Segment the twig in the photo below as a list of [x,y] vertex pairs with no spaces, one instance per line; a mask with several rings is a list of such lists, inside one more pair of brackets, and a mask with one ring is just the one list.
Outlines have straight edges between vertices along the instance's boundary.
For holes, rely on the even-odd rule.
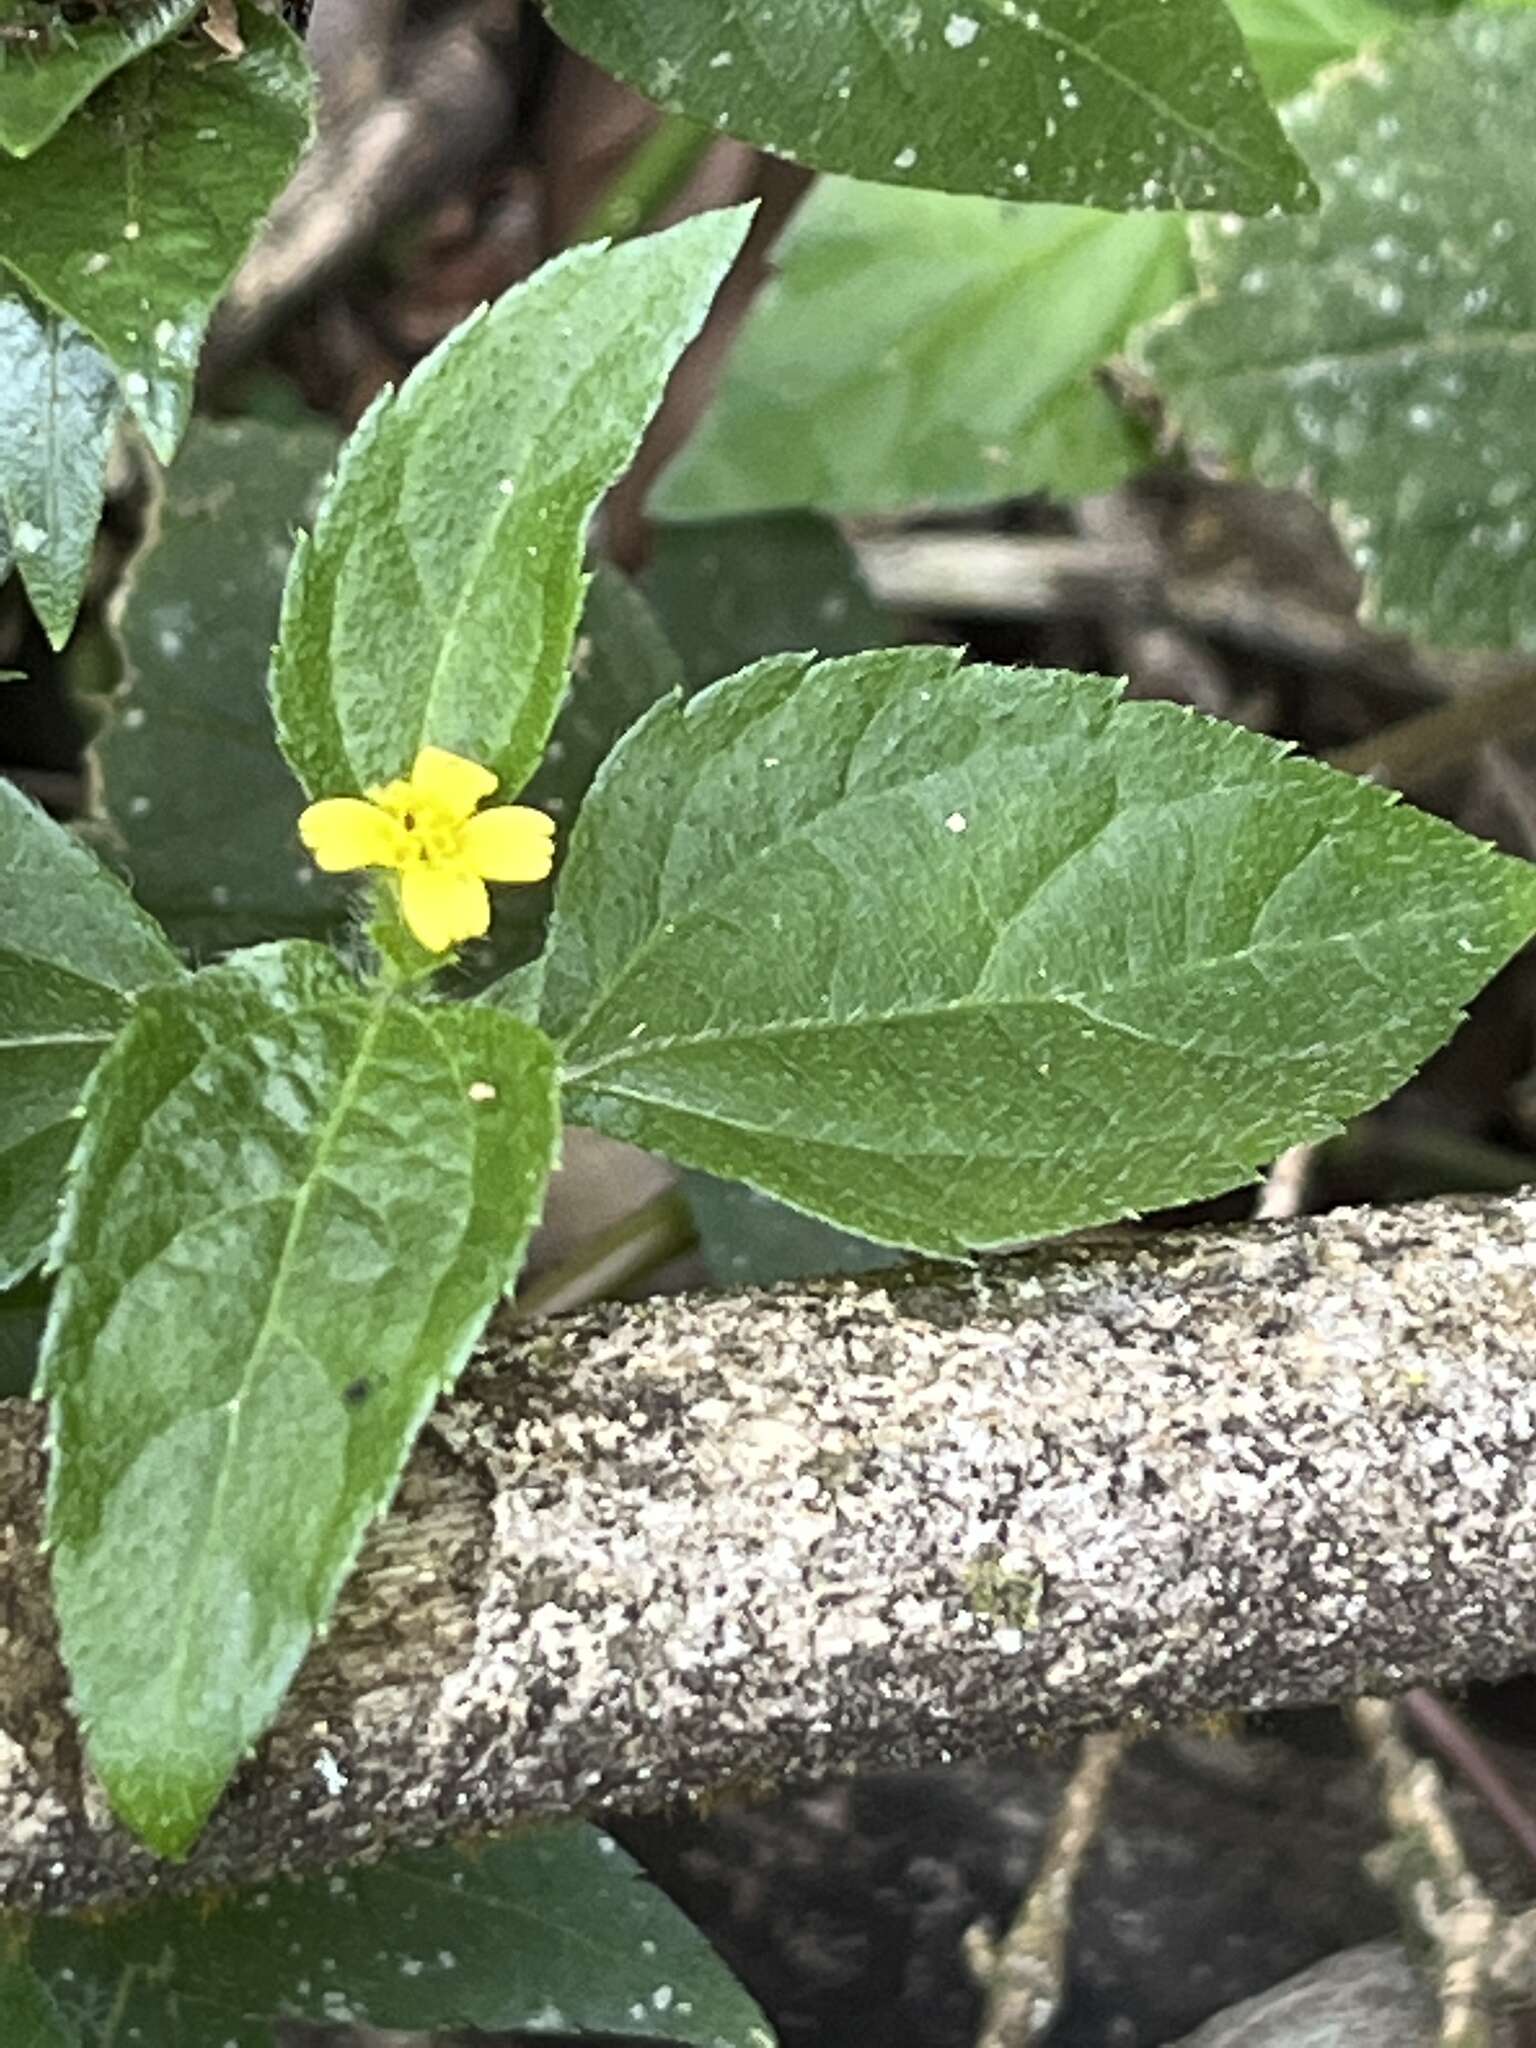
[[1494,2048],[1493,2022],[1486,1979],[1504,1924],[1499,1910],[1468,1866],[1446,1803],[1443,1785],[1434,1763],[1413,1753],[1398,1730],[1396,1709],[1383,1700],[1364,1699],[1351,1709],[1355,1727],[1376,1771],[1390,1841],[1371,1860],[1377,1873],[1394,1891],[1409,1950],[1426,1959],[1440,2009],[1437,2048]]
[[1459,1773],[1523,1851],[1528,1860],[1536,1865],[1536,1815],[1460,1715],[1438,1696],[1423,1688],[1412,1688],[1401,1703],[1404,1716],[1449,1765]]
[[80,812],[85,803],[85,782],[81,775],[72,771],[40,769],[8,765],[0,773],[19,788],[50,810],[65,815],[74,815]]
[[412,213],[507,140],[514,117],[513,96],[503,68],[482,37],[479,20],[499,21],[506,12],[500,0],[480,0],[422,37],[403,55],[401,80],[385,98],[363,102],[309,154],[273,211],[265,231],[234,280],[211,329],[200,372],[204,385],[213,385],[250,356],[272,330],[326,283],[372,246],[392,223]]
[[1163,560],[1156,519],[1151,507],[1130,492],[1110,492],[1082,501],[1075,518],[1086,539],[1140,558],[1142,572],[1119,587],[1105,612],[1115,667],[1127,676],[1132,693],[1181,701],[1214,716],[1229,716],[1232,710],[1232,693],[1226,676],[1207,641],[1169,616],[1166,604],[1135,601],[1134,587],[1161,592]]
[[1491,740],[1508,746],[1536,737],[1536,672],[1528,668],[1482,688],[1466,691],[1444,705],[1402,721],[1328,756],[1331,765],[1348,773],[1372,777],[1406,793],[1431,787],[1471,759]]
[[1045,2037],[1059,2012],[1064,1992],[1067,1942],[1070,1933],[1072,1897],[1087,1853],[1098,1833],[1111,1784],[1131,1740],[1124,1732],[1086,1738],[1044,1844],[1041,1866],[1011,1927],[998,1942],[979,1921],[966,1930],[964,1945],[967,1962],[987,1997],[976,2048],[1030,2048]]
[[1317,1157],[1318,1147],[1314,1145],[1300,1145],[1290,1148],[1275,1161],[1256,1199],[1253,1214],[1257,1221],[1289,1220],[1304,1213],[1308,1205],[1310,1184]]
[[865,576],[876,596],[894,610],[945,617],[1101,617],[1107,607],[1126,607],[1229,644],[1312,669],[1345,674],[1381,693],[1421,701],[1496,682],[1530,667],[1503,657],[1465,657],[1442,650],[1427,653],[1375,633],[1350,617],[1319,608],[1294,592],[1272,591],[1228,574],[1205,578],[1180,573],[1162,556],[1140,544],[950,531],[864,532],[853,541]]
[[30,1403],[0,1403],[0,1907],[61,1907],[320,1864],[375,1848],[494,1829],[545,1813],[624,1811],[751,1784],[1015,1751],[1021,1741],[1465,1681],[1525,1668],[1536,1630],[1536,1419],[1536,1197],[1513,1197],[1166,1236],[714,1299],[663,1297],[497,1338],[436,1416],[290,1704],[186,1866],[168,1871],[112,1826],[81,1764],[40,1543],[45,1418]]
[[666,116],[636,147],[578,225],[572,239],[576,243],[608,238],[619,240],[636,234],[677,195],[717,138],[714,131],[677,116]]
[[668,1188],[607,1228],[583,1241],[566,1261],[535,1279],[511,1306],[511,1314],[520,1320],[571,1313],[614,1295],[693,1249],[697,1241],[697,1227],[687,1199],[677,1188]]

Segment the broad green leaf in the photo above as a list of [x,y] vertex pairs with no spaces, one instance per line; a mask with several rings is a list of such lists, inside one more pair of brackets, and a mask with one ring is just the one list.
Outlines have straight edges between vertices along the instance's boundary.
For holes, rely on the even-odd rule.
[[40,1344],[48,1309],[49,1287],[36,1274],[0,1293],[0,1398],[25,1396],[32,1390]]
[[[869,595],[852,551],[834,524],[808,513],[780,513],[708,523],[661,527],[643,585],[686,664],[690,683],[699,688],[766,656],[814,645],[825,655],[858,652],[890,644],[893,622]],[[702,1173],[687,1173],[682,1186],[698,1230],[699,1250],[713,1280],[723,1286],[761,1285],[830,1273],[867,1271],[895,1262],[898,1255],[810,1218],[752,1189]]]
[[1228,0],[1265,88],[1274,99],[1285,98],[1302,89],[1321,68],[1353,55],[1365,45],[1400,30],[1404,11],[1379,0]]
[[1107,488],[1145,463],[1148,439],[1095,381],[1094,372],[1138,323],[1171,305],[1189,286],[1186,226],[1169,216],[1124,217],[1056,206],[1008,207],[993,202],[829,180],[813,192],[731,357],[719,399],[657,495],[663,517],[715,516],[795,506],[834,512],[902,512],[919,505],[984,503],[1036,489],[1072,497]]
[[1219,0],[1162,0],[1155,9],[1128,9],[1121,0],[1049,0],[1031,9],[1005,0],[782,0],[769,12],[756,0],[543,0],[555,29],[583,53],[666,108],[812,166],[865,179],[1017,200],[1049,200],[1116,208],[1218,207],[1253,213],[1310,203],[1311,188],[1253,77],[1237,28]]
[[1202,293],[1145,335],[1144,358],[1189,437],[1272,485],[1307,487],[1323,499],[1366,582],[1366,614],[1387,628],[1445,644],[1536,649],[1536,580],[1530,571],[1536,514],[1536,246],[1530,215],[1530,166],[1536,154],[1536,14],[1469,15],[1400,38],[1356,64],[1332,71],[1292,109],[1292,132],[1319,174],[1324,210],[1309,222],[1203,224],[1195,242]]
[[123,404],[112,364],[81,328],[19,293],[0,291],[0,471],[0,526],[31,603],[54,647],[61,647],[71,632],[87,576],[104,499],[106,467]]
[[160,459],[169,461],[187,421],[202,340],[211,311],[311,134],[310,75],[301,44],[280,20],[245,0],[239,16],[246,52],[233,63],[196,44],[164,43],[111,78],[35,157],[0,163],[0,262],[37,298],[84,329],[117,367],[124,395]]
[[1116,686],[1095,677],[957,666],[948,650],[907,649],[813,665],[806,656],[773,659],[690,702],[660,705],[623,743],[590,793],[556,898],[542,1020],[563,1045],[569,1116],[697,1167],[742,1180],[863,1236],[945,1255],[1050,1234],[1232,1187],[1288,1143],[1321,1138],[1404,1080],[1453,1029],[1463,1004],[1536,928],[1536,871],[1262,737],[1161,704],[1116,705]]
[[587,529],[600,498],[628,465],[679,356],[696,332],[744,236],[750,213],[739,209],[696,217],[674,230],[608,250],[597,244],[570,252],[461,326],[403,384],[372,407],[347,446],[309,542],[300,542],[289,579],[272,685],[282,745],[296,773],[315,796],[356,792],[403,771],[423,743],[434,743],[494,767],[509,794],[522,788],[537,766],[559,707],[583,591],[582,558]]
[[60,1271],[41,1367],[55,1431],[48,1524],[62,1641],[90,1753],[119,1814],[163,1854],[187,1849],[237,1762],[267,1725],[315,1630],[324,1623],[368,1525],[387,1504],[421,1421],[465,1361],[490,1308],[515,1277],[553,1159],[558,1129],[551,1050],[535,1031],[491,1010],[348,993],[326,950],[291,943],[148,996],[92,1082],[55,1251]]
[[853,552],[834,525],[812,515],[791,513],[660,527],[642,588],[683,662],[691,686],[707,685],[765,656],[812,646],[825,655],[863,651],[890,643],[893,622],[869,595]]
[[168,474],[146,544],[131,566],[114,614],[125,678],[95,752],[101,798],[137,894],[181,944],[204,956],[272,937],[326,935],[343,919],[349,890],[341,879],[316,873],[295,831],[303,796],[277,746],[265,685],[294,528],[311,516],[321,480],[335,453],[335,437],[323,427],[285,428],[244,420],[195,423]]
[[[283,2016],[415,2031],[468,2027],[695,2044],[695,2048],[772,2048],[773,2038],[760,2011],[688,1922],[612,1839],[583,1824],[534,1829],[504,1841],[400,1857],[303,1882],[279,1882],[221,1897],[166,1901],[91,1921],[40,1919],[31,1924],[30,1968],[70,2024],[85,2048],[140,2042],[151,2048],[280,2048]],[[105,2015],[116,2014],[110,2037],[101,2031]]]
[[139,992],[177,978],[183,970],[163,935],[91,853],[4,780],[0,780],[0,871],[7,885],[0,909],[0,1288],[12,1284],[39,1263],[53,1230],[62,1175],[79,1130],[76,1113],[82,1090],[98,1060],[126,1024]]
[[180,31],[198,11],[199,0],[137,0],[118,11],[105,9],[78,20],[65,20],[61,11],[51,14],[33,0],[4,0],[0,20],[12,33],[0,39],[0,150],[24,158],[45,144],[100,84],[136,57]]

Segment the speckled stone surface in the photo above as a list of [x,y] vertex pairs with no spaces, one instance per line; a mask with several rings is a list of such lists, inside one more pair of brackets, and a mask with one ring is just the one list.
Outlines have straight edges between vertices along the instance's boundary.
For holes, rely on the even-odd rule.
[[603,1310],[496,1343],[438,1416],[281,1723],[228,1798],[189,1866],[160,1868],[111,1826],[79,1758],[53,1653],[37,1534],[42,1418],[20,1407],[0,1419],[0,1905],[50,1905],[313,1865],[396,1840],[423,1842],[552,1811],[626,1809],[839,1772],[988,1754],[1095,1725],[1181,1721],[1221,1707],[1312,1702],[1518,1669],[1536,1642],[1536,1242],[1536,1198],[1333,1215],[1292,1224],[1045,1250],[1005,1261],[737,1298],[672,1300]]

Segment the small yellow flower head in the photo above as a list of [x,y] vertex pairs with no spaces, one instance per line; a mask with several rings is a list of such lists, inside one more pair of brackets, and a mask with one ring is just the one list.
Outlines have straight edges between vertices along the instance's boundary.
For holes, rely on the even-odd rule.
[[487,932],[491,918],[487,881],[531,884],[547,878],[553,863],[555,825],[541,811],[508,804],[479,813],[477,807],[498,788],[497,777],[477,763],[428,745],[419,750],[409,776],[369,790],[365,798],[330,798],[309,805],[299,820],[300,836],[318,867],[330,873],[373,868],[393,870],[399,873],[401,910],[407,927],[428,952],[444,953]]

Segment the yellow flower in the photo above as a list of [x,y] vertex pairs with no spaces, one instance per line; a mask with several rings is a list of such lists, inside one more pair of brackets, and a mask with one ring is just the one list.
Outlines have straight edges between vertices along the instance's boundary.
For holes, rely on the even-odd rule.
[[477,807],[498,788],[497,777],[482,766],[435,746],[419,750],[409,776],[369,790],[364,798],[330,798],[311,804],[299,818],[299,834],[318,867],[332,873],[379,867],[399,872],[401,912],[409,929],[426,950],[439,954],[486,933],[491,919],[486,882],[534,883],[545,879],[553,866],[554,824],[541,811],[508,804],[477,813]]

